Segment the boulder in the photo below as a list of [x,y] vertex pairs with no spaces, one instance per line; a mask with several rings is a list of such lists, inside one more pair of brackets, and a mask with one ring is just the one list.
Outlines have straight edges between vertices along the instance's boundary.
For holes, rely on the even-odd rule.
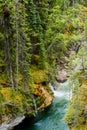
[[67,74],[66,69],[61,69],[63,70],[59,71],[58,75],[56,76],[56,80],[60,83],[62,83],[66,81],[67,79]]

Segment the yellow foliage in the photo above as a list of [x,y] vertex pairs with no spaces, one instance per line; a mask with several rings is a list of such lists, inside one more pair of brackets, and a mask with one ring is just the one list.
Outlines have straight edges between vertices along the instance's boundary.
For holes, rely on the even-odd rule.
[[44,81],[46,81],[46,76],[47,72],[46,68],[45,70],[42,70],[34,66],[31,68],[31,77],[32,81],[36,83],[40,83]]
[[34,55],[33,57],[36,61],[40,61],[40,56],[38,55]]
[[68,40],[70,39],[70,33],[68,32],[66,32],[65,39]]
[[81,16],[78,16],[79,21],[82,25],[83,24],[83,20]]
[[15,97],[15,100],[20,103],[21,101],[22,103],[22,95],[21,94],[17,94]]
[[22,101],[22,95],[19,93],[15,91],[13,92],[12,88],[8,87],[10,88],[2,88],[0,91],[3,95],[4,96],[4,100],[6,100],[3,102],[11,102],[13,100],[17,105],[17,103],[21,103]]
[[33,83],[31,83],[30,86],[35,89],[39,87],[39,84]]
[[67,31],[70,32],[71,30],[71,26],[72,26],[69,22],[67,26]]
[[87,7],[83,6],[82,5],[81,12],[83,15],[84,17],[84,14],[87,18]]
[[82,85],[87,85],[87,80],[84,80],[82,83]]
[[12,93],[11,88],[2,88],[0,91],[3,95],[5,99],[6,102],[9,102],[11,99],[11,95]]
[[87,126],[81,125],[80,126],[76,128],[77,127],[73,127],[69,130],[87,130]]
[[82,11],[86,11],[87,13],[87,7],[86,6],[82,6]]

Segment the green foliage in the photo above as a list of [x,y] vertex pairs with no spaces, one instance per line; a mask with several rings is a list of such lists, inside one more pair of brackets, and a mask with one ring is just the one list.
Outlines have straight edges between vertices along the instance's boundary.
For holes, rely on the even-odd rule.
[[58,55],[58,58],[61,58],[63,55],[65,50],[67,50],[66,47],[67,45],[66,44],[64,32],[65,28],[65,24],[66,20],[62,18],[61,18],[60,14],[61,16],[61,10],[59,6],[55,6],[51,11],[51,14],[49,16],[47,29],[46,34],[47,51],[48,55],[49,53],[51,57],[55,52],[56,58]]
[[86,125],[86,115],[83,113],[85,113],[86,99],[87,93],[86,95],[87,87],[85,84],[84,86],[84,81],[83,84],[80,88],[79,87],[77,91],[76,86],[75,87],[73,94],[73,96],[70,102],[69,106],[65,119],[66,122],[68,122],[68,124],[75,128],[78,128],[80,126]]
[[[0,73],[3,74],[7,77],[4,82],[0,81],[3,84],[7,85],[7,80],[9,80],[10,87],[11,85],[13,89],[14,90],[18,90],[18,94],[16,91],[9,90],[5,93],[14,93],[13,97],[17,94],[20,96],[20,91],[22,91],[23,95],[21,101],[23,101],[23,104],[21,102],[19,105],[15,99],[13,98],[13,99],[10,105],[10,107],[7,103],[3,109],[3,114],[6,110],[6,113],[11,113],[8,109],[9,106],[12,112],[13,109],[15,112],[20,111],[24,112],[24,108],[23,105],[24,104],[26,110],[28,114],[34,113],[34,105],[32,97],[33,91],[34,93],[33,83],[42,82],[43,80],[48,81],[48,69],[51,76],[52,76],[54,72],[54,68],[59,61],[67,55],[67,52],[71,50],[78,54],[77,55],[77,62],[81,59],[80,63],[83,68],[81,69],[85,70],[87,68],[86,55],[87,55],[86,51],[87,47],[86,48],[87,30],[87,24],[86,26],[87,20],[87,7],[83,6],[87,4],[86,0],[85,1],[81,0],[76,0],[72,1],[68,0],[39,0],[41,1],[29,0],[18,1],[12,0],[14,1],[8,0],[6,1],[0,0]],[[69,63],[70,69],[76,65],[76,61],[75,63],[74,58],[75,55],[70,55],[72,56]],[[81,44],[79,51],[75,50],[75,49]],[[37,99],[38,104],[42,103],[44,101],[39,102],[39,96]],[[77,74],[77,71],[74,75],[76,78],[76,76],[79,72]],[[29,92],[27,93],[23,93],[25,90]],[[2,105],[3,98],[2,100],[1,98],[1,102],[0,104]],[[72,117],[74,112],[71,112]],[[55,77],[51,77],[52,80]],[[78,81],[81,81],[81,77],[79,78],[80,80]],[[18,105],[14,105],[12,104],[17,104]],[[34,69],[33,67],[34,65],[35,67]]]
[[17,92],[15,90],[15,92],[11,89],[13,88],[2,88],[0,91],[1,91],[0,96],[0,109],[1,107],[0,112],[0,116],[3,116],[1,117],[8,115],[9,115],[9,118],[12,118],[17,116],[18,115],[25,114],[34,115],[35,111],[34,113],[34,106],[32,98],[32,95],[31,97],[29,92],[22,92],[24,91],[19,92],[21,91]]

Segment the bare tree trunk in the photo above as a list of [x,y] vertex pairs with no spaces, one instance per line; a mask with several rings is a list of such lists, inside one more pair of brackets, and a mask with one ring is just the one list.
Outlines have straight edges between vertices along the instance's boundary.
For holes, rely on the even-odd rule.
[[26,63],[25,59],[24,48],[24,42],[23,40],[21,49],[22,53],[21,51],[22,55],[22,70],[23,82],[24,85],[23,86],[25,90],[27,87],[26,80],[27,78],[25,73],[26,69],[25,71],[26,67],[25,63],[26,65],[25,61]]
[[16,33],[17,37],[16,42],[16,89],[18,89],[18,69],[19,71],[18,62],[19,62],[18,53],[19,48],[18,47],[18,25],[16,20]]
[[10,37],[9,38],[10,33],[9,35],[10,31],[9,33],[9,25],[10,27],[9,22],[9,17],[4,16],[4,33],[6,41],[5,50],[5,59],[7,67],[6,66],[7,70],[7,74],[9,78],[10,76],[11,85],[12,83],[12,87],[14,90],[14,83],[13,76],[12,63],[11,54],[10,50],[11,46],[10,48],[11,44]]
[[19,53],[18,55],[19,49],[19,32],[18,28],[19,30],[18,23],[18,0],[15,1],[16,7],[16,11],[15,9],[16,13],[15,11],[16,15],[15,13],[16,25],[16,90],[18,90],[18,84],[19,70],[19,55],[18,57]]
[[84,60],[83,56],[82,58],[82,67],[83,73],[85,71]]

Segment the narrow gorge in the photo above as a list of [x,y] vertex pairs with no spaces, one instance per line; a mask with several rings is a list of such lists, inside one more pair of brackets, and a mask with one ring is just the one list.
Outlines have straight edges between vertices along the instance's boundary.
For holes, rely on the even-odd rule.
[[0,0],[0,130],[59,130],[87,130],[87,67],[87,0],[4,0]]

